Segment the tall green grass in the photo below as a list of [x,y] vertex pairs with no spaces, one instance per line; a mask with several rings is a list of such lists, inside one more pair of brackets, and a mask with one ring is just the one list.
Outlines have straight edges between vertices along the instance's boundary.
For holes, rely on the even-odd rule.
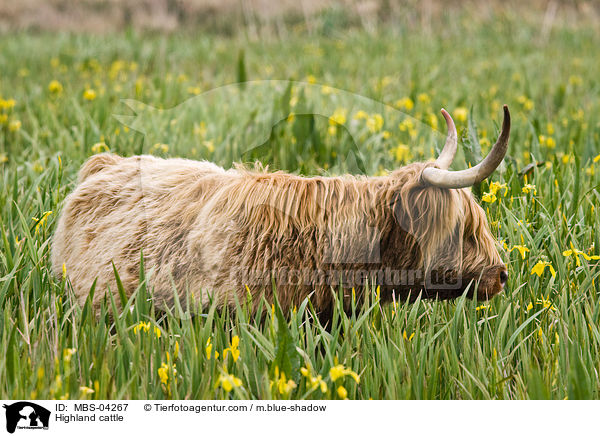
[[[0,53],[0,309],[0,396],[4,398],[256,398],[447,399],[598,398],[600,350],[599,261],[590,256],[600,255],[599,180],[599,88],[594,51],[600,42],[594,28],[557,28],[544,40],[532,25],[499,19],[488,22],[450,22],[429,35],[388,28],[376,36],[339,30],[330,38],[291,34],[286,40],[250,43],[240,38],[141,35],[85,36],[19,34],[3,37]],[[77,168],[92,153],[107,150],[126,155],[144,151],[171,156],[178,143],[195,143],[176,154],[230,165],[240,144],[219,126],[219,115],[234,121],[251,110],[269,114],[282,95],[252,107],[228,107],[226,102],[216,102],[211,120],[160,138],[167,148],[145,143],[143,135],[125,128],[112,114],[129,114],[119,99],[132,98],[156,107],[171,108],[197,93],[245,78],[249,80],[276,78],[314,81],[383,101],[422,121],[413,135],[388,118],[380,128],[369,129],[362,118],[353,127],[369,174],[380,173],[410,161],[434,157],[435,145],[418,142],[427,124],[442,130],[439,107],[454,112],[464,150],[459,168],[488,150],[497,133],[501,103],[510,105],[514,121],[508,158],[493,180],[503,185],[492,202],[482,202],[494,232],[506,249],[502,254],[509,266],[510,279],[505,293],[486,303],[465,299],[379,305],[374,288],[367,291],[372,297],[349,316],[338,310],[329,329],[319,324],[308,302],[289,314],[265,305],[265,319],[255,319],[240,301],[237,311],[183,310],[184,303],[164,312],[150,306],[143,273],[138,291],[129,299],[118,293],[119,302],[107,299],[99,316],[75,302],[67,280],[50,273],[49,256],[51,238],[63,199],[73,189]],[[296,118],[277,125],[264,164],[306,174],[343,172],[333,155],[348,149],[349,136],[339,129],[331,132],[329,120]],[[525,175],[519,173],[528,163],[544,162]],[[487,181],[475,193],[489,200]],[[531,272],[539,262],[547,262],[540,276]],[[118,302],[132,310],[116,311]]]

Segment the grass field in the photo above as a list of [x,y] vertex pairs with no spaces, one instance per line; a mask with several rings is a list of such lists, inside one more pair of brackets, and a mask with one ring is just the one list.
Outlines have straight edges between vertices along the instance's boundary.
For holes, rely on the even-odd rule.
[[[326,36],[290,33],[284,40],[251,43],[240,37],[122,34],[110,36],[4,35],[0,51],[0,398],[138,399],[152,398],[223,399],[227,398],[326,399],[563,399],[598,398],[600,385],[600,218],[598,214],[600,171],[600,84],[597,73],[598,28],[557,26],[545,36],[537,26],[505,18],[474,22],[459,18],[436,25],[432,34],[399,29],[382,30],[375,35],[358,30],[334,30]],[[375,297],[350,317],[338,312],[330,329],[322,329],[304,305],[288,315],[271,310],[262,324],[241,308],[232,313],[211,310],[192,318],[178,308],[159,317],[148,303],[144,284],[130,302],[132,310],[119,313],[108,300],[100,317],[76,304],[65,278],[52,276],[49,259],[50,242],[63,199],[73,189],[77,170],[87,157],[106,150],[126,155],[143,152],[209,159],[226,166],[239,158],[241,136],[229,135],[229,129],[253,110],[262,120],[295,95],[251,96],[240,107],[215,100],[208,115],[176,130],[169,121],[155,141],[123,125],[113,114],[133,115],[120,99],[134,99],[159,108],[171,108],[202,92],[244,79],[292,79],[326,86],[320,92],[336,94],[336,88],[381,101],[422,122],[399,121],[392,115],[357,112],[358,107],[336,107],[335,118],[349,120],[368,174],[378,174],[407,162],[435,157],[435,145],[424,141],[430,126],[444,134],[439,109],[445,106],[455,117],[465,150],[455,166],[462,169],[495,141],[503,103],[509,104],[513,115],[510,148],[504,167],[475,190],[485,209],[509,267],[508,290],[488,303],[461,298],[452,302],[423,301],[380,306]],[[343,157],[350,148],[350,136],[325,117],[290,117],[275,127],[270,150],[258,157],[271,166],[305,174],[338,173],[347,169]],[[534,160],[541,164],[524,177],[518,172]],[[315,96],[303,95],[308,105]]]

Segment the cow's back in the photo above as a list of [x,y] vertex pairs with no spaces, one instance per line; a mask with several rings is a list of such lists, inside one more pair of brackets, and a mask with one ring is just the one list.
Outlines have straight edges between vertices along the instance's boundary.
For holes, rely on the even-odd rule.
[[167,278],[188,274],[182,268],[189,264],[186,248],[189,233],[201,211],[216,189],[238,176],[234,170],[226,171],[212,163],[177,159],[161,159],[150,156],[124,158],[110,154],[100,154],[89,159],[80,169],[77,188],[66,199],[53,240],[52,261],[54,273],[60,278],[65,267],[80,303],[84,302],[95,279],[98,287],[94,301],[96,306],[104,296],[107,285],[116,293],[116,285],[113,268],[113,261],[128,294],[132,293],[138,285],[140,252],[143,252],[147,269],[157,280],[158,299],[169,299],[172,294]]

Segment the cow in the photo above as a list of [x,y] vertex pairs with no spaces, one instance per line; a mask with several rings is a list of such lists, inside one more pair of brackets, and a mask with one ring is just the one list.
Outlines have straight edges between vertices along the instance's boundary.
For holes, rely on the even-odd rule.
[[275,295],[284,312],[300,305],[308,296],[318,313],[326,314],[332,311],[337,293],[348,311],[353,299],[361,301],[375,290],[382,302],[424,298],[453,299],[464,294],[475,299],[488,299],[501,292],[509,277],[483,211],[469,188],[489,177],[502,161],[507,151],[510,128],[510,114],[506,105],[499,139],[480,163],[466,170],[449,171],[457,149],[457,131],[451,116],[442,109],[448,132],[444,147],[435,162],[412,163],[382,176],[305,177],[258,166],[235,165],[229,170],[210,162],[148,156],[121,157],[113,154],[98,154],[88,159],[79,171],[77,188],[67,196],[53,240],[52,257],[53,272],[60,277],[66,271],[77,298],[83,305],[95,280],[97,284],[92,303],[97,310],[109,289],[116,297],[115,268],[127,295],[134,293],[139,283],[141,254],[147,271],[146,279],[156,304],[173,306],[176,293],[180,301],[193,301],[202,309],[215,302],[221,308],[249,300],[257,308],[260,301],[274,302]]

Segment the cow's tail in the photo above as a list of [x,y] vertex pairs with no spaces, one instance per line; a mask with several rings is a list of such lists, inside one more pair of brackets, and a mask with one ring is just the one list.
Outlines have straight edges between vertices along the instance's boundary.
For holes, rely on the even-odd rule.
[[80,183],[86,180],[88,177],[101,171],[105,168],[113,165],[120,161],[122,158],[116,155],[108,153],[101,153],[93,156],[86,161],[79,171],[78,176],[78,182]]

